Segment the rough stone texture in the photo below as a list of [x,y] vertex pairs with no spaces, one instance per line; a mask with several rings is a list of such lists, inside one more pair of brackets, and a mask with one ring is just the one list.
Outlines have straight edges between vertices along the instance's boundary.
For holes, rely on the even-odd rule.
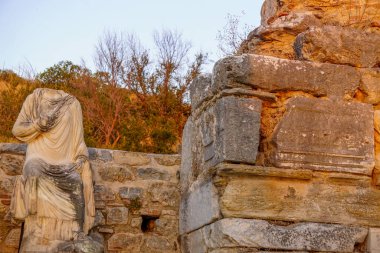
[[[172,253],[180,251],[177,240],[178,234],[178,220],[179,198],[178,180],[177,175],[181,161],[180,156],[136,153],[130,152],[89,148],[90,160],[95,177],[94,191],[96,208],[96,216],[94,232],[104,237],[104,245],[107,253],[140,252],[165,252]],[[4,218],[9,210],[10,198],[14,182],[14,173],[20,172],[25,153],[26,146],[22,144],[0,144],[0,176],[0,253],[17,253],[19,236],[13,231],[20,231],[19,227]],[[153,217],[157,219],[151,231],[145,234],[142,230],[143,217]],[[159,242],[164,242],[171,245],[164,250],[159,249],[163,245]],[[87,247],[86,242],[79,245]]]
[[127,224],[128,220],[128,209],[125,207],[110,207],[108,208],[107,209],[107,224],[111,225],[116,224]]
[[239,51],[241,53],[251,53],[272,56],[289,59],[294,59],[294,53],[293,44],[296,38],[297,34],[306,31],[309,27],[321,25],[321,21],[310,12],[292,12],[287,15],[282,16],[267,25],[260,26],[249,34],[248,38],[243,42]]
[[140,247],[141,243],[142,235],[136,235],[128,233],[117,233],[119,234],[114,234],[108,241],[108,249],[111,250],[117,250],[117,252],[139,252]]
[[359,103],[335,102],[328,100],[324,100],[312,98],[297,97],[289,100],[287,106],[287,111],[283,118],[275,129],[272,140],[274,148],[271,159],[274,166],[279,167],[300,168],[309,168],[319,170],[348,172],[360,174],[371,175],[374,164],[374,142],[373,111],[370,105]]
[[380,66],[380,47],[374,46],[380,44],[380,34],[366,32],[362,30],[337,26],[325,26],[321,27],[312,27],[309,30],[298,35],[294,46],[297,58],[303,60],[307,60],[315,62],[325,62],[339,64],[350,65],[356,67],[363,67],[367,68],[378,67]]
[[132,199],[142,198],[144,190],[142,188],[136,187],[122,187],[120,188],[119,189],[119,195],[121,198]]
[[261,26],[249,35],[247,39],[241,46],[240,51],[246,53],[254,53],[274,56],[282,58],[292,59],[294,55],[292,48],[296,35],[304,31],[310,26],[337,25],[347,27],[351,27],[373,32],[380,33],[380,15],[378,11],[380,4],[377,0],[362,1],[358,0],[327,1],[309,0],[284,0],[280,1],[274,0],[266,0],[263,5],[262,10],[262,19]]
[[181,192],[186,192],[188,188],[193,180],[192,169],[192,163],[193,159],[192,156],[192,152],[193,132],[194,132],[193,127],[193,120],[191,116],[190,116],[187,121],[185,125],[183,130],[182,141],[182,156],[180,174],[180,186]]
[[193,111],[198,108],[201,103],[207,98],[213,97],[212,96],[212,92],[210,88],[211,86],[211,81],[212,77],[211,74],[201,74],[194,80],[193,81],[190,86],[190,95],[192,107],[192,111]]
[[215,104],[200,114],[198,118],[194,119],[193,148],[192,161],[192,172],[194,179],[204,170],[225,161],[255,164],[260,136],[259,130],[260,126],[261,101],[255,98],[241,98],[229,96],[217,100]]
[[5,153],[0,155],[0,169],[7,175],[12,176],[19,175],[21,174],[24,161],[24,157],[19,155],[9,154],[5,154]]
[[203,249],[233,248],[236,247],[248,247],[260,249],[291,250],[304,250],[317,251],[340,252],[353,252],[355,244],[364,242],[369,229],[362,227],[353,227],[340,225],[317,223],[301,223],[284,226],[279,226],[262,220],[244,219],[223,219],[190,234],[187,239],[191,241],[190,245],[197,244],[200,250],[189,250],[189,252],[207,252]]
[[249,54],[238,56],[233,56],[225,58],[217,62],[213,71],[213,89],[218,90],[234,87],[239,83],[272,92],[287,91],[301,91],[312,94],[316,96],[326,96],[342,98],[346,95],[353,96],[360,83],[360,75],[355,68],[348,66],[325,63],[316,63],[299,61],[282,59],[269,56],[265,56]]
[[128,167],[127,166],[113,167],[115,166],[111,167],[103,167],[99,169],[99,174],[104,181],[108,181],[112,182],[117,181],[121,183],[123,183],[127,180],[131,180],[133,179],[133,175]]
[[158,169],[149,167],[147,168],[140,168],[137,170],[137,174],[140,179],[145,180],[163,180],[168,181],[170,180],[170,176],[168,172],[166,171],[162,171]]
[[369,228],[369,231],[366,244],[367,250],[367,252],[371,253],[380,252],[380,228]]
[[297,169],[287,169],[226,164],[222,166],[218,176],[213,183],[220,187],[218,191],[221,195],[219,201],[223,217],[234,217],[260,219],[292,221],[297,222],[301,221],[374,226],[380,226],[380,190],[371,187],[371,177],[344,173],[328,173]]
[[221,218],[220,210],[218,200],[218,194],[216,189],[210,180],[209,182],[203,182],[199,184],[194,184],[186,194],[182,196],[181,200],[180,209],[180,220],[179,233],[182,234],[190,232],[197,229],[218,219]]
[[375,68],[371,69],[360,69],[361,76],[360,89],[364,94],[363,95],[362,101],[366,103],[375,104],[376,104],[380,103],[380,68]]

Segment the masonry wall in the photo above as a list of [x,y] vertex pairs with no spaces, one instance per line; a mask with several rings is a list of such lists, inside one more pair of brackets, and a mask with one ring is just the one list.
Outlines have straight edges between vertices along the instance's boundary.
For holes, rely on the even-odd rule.
[[[178,240],[179,175],[180,155],[162,155],[138,153],[89,148],[90,159],[95,179],[96,226],[92,231],[92,237],[104,243],[105,251],[110,253],[137,252],[147,252],[168,253],[181,252]],[[6,217],[9,207],[15,177],[21,174],[26,146],[22,144],[0,144],[0,253],[17,252],[20,235],[20,224],[12,222]]]
[[183,135],[182,162],[180,176],[181,196],[179,228],[183,253],[304,252],[380,252],[380,74],[379,1],[331,1],[265,0],[262,13],[262,25],[253,31],[242,46],[240,55],[227,57],[218,61],[215,65],[212,73],[200,76],[191,85],[192,113],[186,124]]

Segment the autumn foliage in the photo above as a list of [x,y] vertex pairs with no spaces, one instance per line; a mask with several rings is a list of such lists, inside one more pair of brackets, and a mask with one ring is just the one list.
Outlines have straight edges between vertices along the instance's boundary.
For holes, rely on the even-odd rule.
[[62,61],[30,79],[23,78],[11,71],[0,71],[0,111],[2,118],[0,126],[0,142],[7,142],[17,141],[11,136],[11,129],[25,98],[35,87],[45,87],[63,90],[77,97],[82,105],[86,142],[88,146],[135,151],[161,153],[172,153],[178,151],[183,127],[190,111],[187,95],[189,84],[199,74],[206,59],[205,54],[199,53],[190,59],[190,44],[182,40],[181,35],[170,31],[155,32],[154,39],[156,47],[153,53],[142,46],[140,42],[135,36],[112,33],[105,33],[99,41],[96,47],[95,59],[96,71],[92,72],[84,66],[76,65],[69,61]]

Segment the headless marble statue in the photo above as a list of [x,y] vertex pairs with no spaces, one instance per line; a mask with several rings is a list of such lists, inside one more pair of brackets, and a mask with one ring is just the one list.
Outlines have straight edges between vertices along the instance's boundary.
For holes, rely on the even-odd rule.
[[24,221],[24,230],[21,245],[20,252],[70,252],[73,243],[86,237],[94,222],[95,212],[92,174],[88,158],[88,153],[83,136],[82,114],[80,105],[76,98],[62,91],[41,88],[36,90],[26,98],[12,131],[15,137],[28,144],[25,163],[23,169],[23,174],[17,179],[11,203],[11,215],[16,219]]

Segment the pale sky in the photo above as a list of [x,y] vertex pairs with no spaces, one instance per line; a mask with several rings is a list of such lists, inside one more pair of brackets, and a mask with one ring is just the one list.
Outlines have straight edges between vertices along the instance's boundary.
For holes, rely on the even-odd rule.
[[153,44],[152,39],[153,30],[172,29],[182,33],[184,38],[192,43],[194,50],[201,50],[210,53],[210,59],[214,61],[218,59],[216,34],[218,30],[222,29],[226,22],[227,13],[238,15],[245,13],[240,22],[255,27],[259,25],[262,0],[236,0],[232,1],[202,0],[181,1],[177,0],[142,0],[138,1],[122,0],[0,0],[0,69],[16,69],[20,66],[30,63],[38,73],[62,60],[70,60],[79,65],[82,58],[91,69],[93,64],[94,47],[102,34],[107,30],[119,32],[131,32],[138,36],[147,48],[151,48]]

